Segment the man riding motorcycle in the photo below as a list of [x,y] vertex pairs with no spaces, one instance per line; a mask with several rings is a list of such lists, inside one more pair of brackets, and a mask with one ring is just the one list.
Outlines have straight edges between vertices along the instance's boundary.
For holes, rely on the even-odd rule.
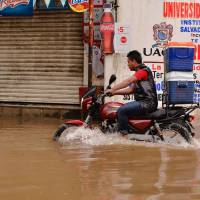
[[127,54],[128,68],[129,66],[130,71],[135,71],[135,74],[126,79],[112,87],[112,89],[107,89],[106,92],[109,96],[117,95],[134,94],[134,99],[136,100],[125,104],[119,108],[117,112],[118,118],[119,128],[119,132],[123,135],[127,135],[128,133],[128,118],[129,118],[140,115],[144,115],[148,113],[154,112],[157,109],[158,103],[156,88],[155,83],[151,69],[143,64],[142,63],[142,57],[141,55],[138,51],[134,50]]
[[[134,140],[152,142],[157,142],[161,141],[172,142],[170,141],[180,144],[183,140],[190,144],[194,135],[192,131],[193,127],[191,123],[195,118],[190,114],[199,107],[199,104],[185,107],[172,105],[173,106],[166,106],[160,109],[157,109],[158,103],[156,89],[154,79],[151,70],[146,66],[142,62],[141,54],[137,51],[132,51],[127,54],[128,60],[128,66],[131,71],[135,71],[135,74],[116,85],[111,89],[106,90],[106,93],[101,93],[97,94],[97,87],[91,87],[84,95],[81,100],[81,111],[86,114],[83,120],[65,120],[54,134],[53,139],[58,140],[65,130],[73,127],[77,128],[82,126],[86,128],[93,128],[93,124],[99,126],[103,133],[115,133],[119,131],[129,139]],[[113,102],[113,101],[105,103],[105,97],[111,95],[119,95],[130,94],[134,92],[135,101],[124,104],[120,102]],[[116,81],[116,77],[113,73],[110,78],[107,88],[111,88],[111,85]],[[119,123],[119,129],[117,128]]]

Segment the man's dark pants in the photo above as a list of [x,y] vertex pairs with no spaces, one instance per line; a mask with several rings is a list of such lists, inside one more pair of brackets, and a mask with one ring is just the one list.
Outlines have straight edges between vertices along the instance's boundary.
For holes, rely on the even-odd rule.
[[133,102],[129,102],[120,107],[117,112],[118,116],[119,130],[122,134],[128,134],[128,119],[132,117],[140,115],[138,116],[140,116],[144,114],[145,114],[145,110],[143,109],[142,108],[140,102],[134,101]]

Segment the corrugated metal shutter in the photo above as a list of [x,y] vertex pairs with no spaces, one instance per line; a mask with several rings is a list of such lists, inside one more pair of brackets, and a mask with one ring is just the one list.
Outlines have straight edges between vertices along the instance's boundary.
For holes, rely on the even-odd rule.
[[82,14],[77,14],[70,11],[37,11],[32,18],[24,17],[0,17],[0,102],[25,102],[69,104],[79,104],[78,91],[79,86],[82,86],[83,80],[83,53],[82,30]]

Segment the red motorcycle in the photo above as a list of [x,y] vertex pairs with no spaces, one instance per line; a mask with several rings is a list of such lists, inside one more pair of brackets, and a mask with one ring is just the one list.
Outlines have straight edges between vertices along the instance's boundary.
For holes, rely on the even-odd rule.
[[[195,118],[190,113],[199,108],[199,104],[188,107],[177,107],[175,106],[159,109],[152,113],[147,114],[144,116],[139,116],[129,119],[129,131],[128,138],[134,140],[154,142],[161,141],[165,141],[170,142],[172,140],[179,143],[184,140],[189,143],[194,135],[192,131],[193,127],[191,123]],[[82,98],[81,103],[82,113],[86,113],[86,117],[85,120],[66,120],[58,129],[54,134],[53,140],[58,140],[59,138],[66,129],[70,127],[77,127],[82,126],[87,127],[91,129],[93,124],[99,124],[99,128],[106,134],[111,133],[117,133],[118,129],[118,125],[117,112],[118,108],[124,104],[117,102],[111,102],[105,103],[104,99],[108,94],[101,93],[97,95],[96,92],[97,87],[92,87]],[[110,78],[108,87],[106,88],[110,88],[111,84],[116,80],[116,76],[112,75]]]

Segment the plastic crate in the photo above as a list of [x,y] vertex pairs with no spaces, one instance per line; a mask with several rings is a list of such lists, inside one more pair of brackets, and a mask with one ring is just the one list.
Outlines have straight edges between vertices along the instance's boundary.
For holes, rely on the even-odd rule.
[[165,60],[166,64],[166,68],[167,72],[176,71],[193,71],[194,57],[194,46],[190,43],[175,43],[175,44],[168,46],[168,48],[166,50]]
[[194,103],[194,84],[193,73],[191,72],[171,72],[166,75],[167,84],[168,100],[169,105],[170,104],[190,104]]

